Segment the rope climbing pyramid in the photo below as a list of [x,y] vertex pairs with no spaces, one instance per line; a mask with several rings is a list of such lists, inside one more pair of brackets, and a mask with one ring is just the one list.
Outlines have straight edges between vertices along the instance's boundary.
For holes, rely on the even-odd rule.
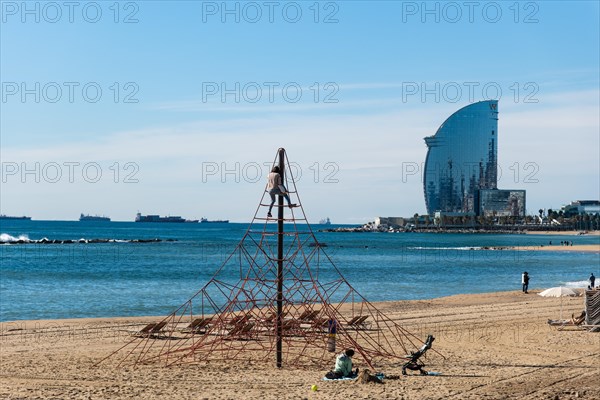
[[[358,293],[342,275],[315,236],[308,222],[293,178],[288,174],[289,164],[285,150],[279,148],[274,164],[279,170],[275,179],[274,190],[264,192],[251,223],[238,245],[208,282],[186,302],[159,323],[150,325],[135,335],[123,346],[108,357],[118,357],[118,363],[144,364],[155,363],[167,366],[186,363],[204,363],[220,360],[236,360],[261,363],[274,362],[277,367],[290,366],[323,366],[331,363],[335,349],[352,348],[356,351],[355,359],[360,358],[373,369],[383,360],[404,360],[404,356],[421,345],[422,341],[389,318]],[[273,192],[276,200],[272,207],[274,212],[270,212]],[[285,202],[282,190],[290,196]]]

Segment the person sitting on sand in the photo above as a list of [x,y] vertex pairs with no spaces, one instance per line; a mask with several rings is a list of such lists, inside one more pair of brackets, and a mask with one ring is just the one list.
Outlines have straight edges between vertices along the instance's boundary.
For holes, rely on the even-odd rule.
[[359,371],[358,368],[354,371],[352,371],[352,358],[355,353],[353,349],[345,349],[343,353],[342,353],[337,356],[334,370],[327,373],[326,377],[330,379],[340,379],[346,377],[356,377]]
[[287,190],[284,185],[283,185],[279,167],[278,166],[274,166],[271,172],[268,176],[267,190],[271,198],[271,201],[267,215],[267,217],[272,217],[271,212],[276,199],[275,195],[283,195],[288,204],[289,208],[296,207],[296,204],[292,204],[288,195]]
[[[352,369],[353,365],[352,364],[352,358],[355,353],[353,349],[345,349],[343,353],[339,354],[336,359],[336,362],[334,372],[340,374],[344,377],[351,376],[353,372]],[[358,368],[356,372],[358,374]]]

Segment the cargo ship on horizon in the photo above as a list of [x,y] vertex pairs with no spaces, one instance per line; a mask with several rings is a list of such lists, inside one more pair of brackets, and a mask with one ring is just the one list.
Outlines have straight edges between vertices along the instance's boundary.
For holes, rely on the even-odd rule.
[[229,223],[229,220],[209,220],[203,217],[200,219],[200,223]]
[[140,213],[136,214],[135,222],[153,222],[168,223],[166,222],[175,223],[197,223],[199,220],[189,220],[185,219],[180,216],[170,216],[162,217],[159,215],[143,215]]
[[83,222],[88,221],[100,221],[109,222],[111,221],[110,217],[94,215],[85,215],[81,212],[79,219],[79,221]]
[[31,220],[31,217],[25,216],[9,216],[2,214],[0,214],[0,220]]

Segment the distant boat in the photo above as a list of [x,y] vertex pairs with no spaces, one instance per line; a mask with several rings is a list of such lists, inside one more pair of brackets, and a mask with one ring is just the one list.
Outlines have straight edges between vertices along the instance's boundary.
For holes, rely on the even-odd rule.
[[3,214],[1,215],[0,216],[0,220],[31,220],[31,217],[25,216],[8,216]]
[[172,223],[197,222],[199,220],[187,220],[179,216],[170,216],[162,217],[158,215],[141,215],[141,212],[136,214],[135,222],[158,222],[163,223],[168,222]]
[[111,221],[110,217],[94,215],[95,216],[89,215],[85,215],[82,213],[81,215],[80,213],[79,221],[83,221],[81,222],[88,221],[104,221],[109,222]]
[[201,218],[200,221],[200,223],[229,223],[229,220],[209,220],[205,218]]
[[326,219],[323,219],[319,221],[319,224],[326,225],[331,225],[331,222],[328,216]]

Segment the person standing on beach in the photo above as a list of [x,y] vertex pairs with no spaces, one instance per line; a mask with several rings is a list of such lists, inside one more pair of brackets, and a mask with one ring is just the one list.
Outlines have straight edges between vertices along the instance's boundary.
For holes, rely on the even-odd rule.
[[529,276],[527,272],[525,271],[522,275],[522,290],[526,295],[528,292]]
[[296,204],[291,204],[291,202],[286,189],[282,182],[282,179],[280,174],[280,170],[278,166],[274,166],[271,172],[268,176],[267,190],[271,198],[271,203],[266,217],[272,217],[271,212],[276,199],[275,195],[283,195],[288,204],[289,208],[296,207]]
[[593,273],[592,272],[589,278],[590,285],[590,289],[594,289],[595,285],[595,277]]

